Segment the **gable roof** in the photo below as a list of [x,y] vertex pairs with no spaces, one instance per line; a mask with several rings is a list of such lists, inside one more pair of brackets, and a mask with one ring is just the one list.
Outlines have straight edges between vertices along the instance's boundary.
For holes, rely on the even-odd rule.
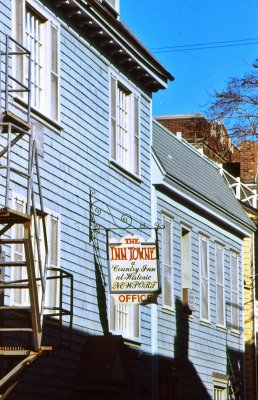
[[154,182],[154,184],[160,184],[168,188],[213,216],[221,220],[227,225],[244,233],[250,235],[251,231],[255,230],[255,226],[248,217],[240,204],[222,176],[220,175],[218,166],[213,162],[201,154],[192,146],[182,139],[178,138],[156,121],[154,119],[153,124],[153,150],[163,172],[163,182]]

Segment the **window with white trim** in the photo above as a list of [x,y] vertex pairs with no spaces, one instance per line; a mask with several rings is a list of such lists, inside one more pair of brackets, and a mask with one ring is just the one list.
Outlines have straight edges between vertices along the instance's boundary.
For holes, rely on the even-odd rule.
[[238,273],[239,265],[239,255],[234,252],[230,252],[230,259],[231,281],[231,323],[232,329],[239,331],[239,288],[238,281],[239,277]]
[[214,386],[214,400],[227,400],[227,389],[219,386]]
[[[21,44],[31,52],[31,105],[37,110],[53,120],[58,121],[59,117],[59,26],[53,19],[36,5],[33,1],[17,0],[13,0],[12,5],[14,38]],[[24,57],[14,56],[14,74],[17,80],[21,82],[25,85],[28,85],[28,69],[26,64],[28,59],[24,63]],[[26,95],[24,95],[22,100],[27,101]],[[15,50],[20,50],[17,46]]]
[[163,306],[172,309],[173,307],[173,276],[172,253],[172,219],[164,215],[162,217],[162,225],[165,227],[162,231],[162,275],[163,285],[162,292]]
[[[60,216],[52,211],[48,210],[48,214],[46,218],[46,225],[48,240],[49,262],[49,267],[48,276],[53,278],[59,275],[56,269],[60,267],[59,263],[60,255],[60,246],[59,242],[60,236]],[[48,279],[46,284],[45,307],[58,307],[59,303],[59,279]],[[14,305],[29,305],[30,303],[28,289],[14,289],[11,294],[11,303]],[[42,217],[37,214],[36,219],[41,257],[44,264],[45,256],[45,251],[43,235],[43,230]],[[34,228],[34,219],[31,226],[31,232],[36,278],[40,277],[38,256],[36,238]],[[25,261],[24,247],[23,244],[16,243],[12,249],[13,253],[12,257],[14,261]],[[27,279],[27,272],[26,267],[15,267],[11,269],[12,280],[20,280]],[[13,208],[24,214],[26,205],[25,200],[21,197],[13,196]],[[12,238],[23,238],[24,236],[22,224],[15,224],[12,229]],[[40,284],[37,289],[40,297],[41,295]]]
[[181,229],[181,268],[182,290],[182,298],[183,310],[189,314],[193,311],[190,306],[190,297],[192,286],[192,265],[191,242],[191,231],[187,228],[182,226]]
[[191,254],[191,231],[185,227],[181,227],[181,259],[182,281],[182,288],[192,289],[192,275]]
[[227,400],[228,398],[228,381],[229,377],[226,375],[215,373],[212,374],[213,388],[213,399],[216,400]]
[[110,330],[117,334],[120,334],[126,338],[134,340],[139,340],[140,336],[140,305],[130,305],[132,306],[121,304],[115,304],[114,296],[110,295],[110,303],[109,322]]
[[217,323],[218,325],[225,326],[225,302],[224,281],[224,249],[221,245],[216,243],[215,246],[215,257],[216,279],[216,305]]
[[210,309],[209,292],[209,260],[208,262],[209,247],[208,238],[204,236],[200,235],[199,238],[199,251],[200,273],[200,313],[201,319],[209,320]]
[[140,173],[140,154],[139,156],[140,148],[140,127],[139,114],[140,100],[138,95],[125,85],[118,81],[115,76],[111,75],[110,87],[111,89],[110,101],[111,121],[111,159],[119,166],[131,173],[138,176]]

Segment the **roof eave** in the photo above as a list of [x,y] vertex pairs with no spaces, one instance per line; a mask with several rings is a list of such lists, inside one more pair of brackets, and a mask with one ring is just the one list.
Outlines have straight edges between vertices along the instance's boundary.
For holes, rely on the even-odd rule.
[[54,0],[50,3],[55,7],[58,8],[65,17],[71,20],[82,33],[92,42],[116,65],[118,65],[148,92],[154,92],[167,87],[168,82],[175,79],[137,39],[126,27],[123,23],[118,20],[114,14],[110,12],[99,2],[95,0]]
[[[230,215],[223,209],[219,208],[213,204],[213,207],[219,211],[221,211],[225,216],[224,218],[214,210],[214,212],[210,207],[206,207],[191,196],[191,194],[187,195],[173,186],[171,181],[171,186],[164,181],[159,183],[154,183],[154,186],[158,188],[165,188],[167,192],[173,193],[180,197],[185,199],[186,201],[202,210],[207,214],[211,215],[214,218],[220,221],[225,225],[238,232],[245,237],[248,236],[248,237],[257,229],[250,219],[250,225],[241,220]],[[167,173],[164,177],[168,177]],[[171,179],[171,177],[168,178]]]

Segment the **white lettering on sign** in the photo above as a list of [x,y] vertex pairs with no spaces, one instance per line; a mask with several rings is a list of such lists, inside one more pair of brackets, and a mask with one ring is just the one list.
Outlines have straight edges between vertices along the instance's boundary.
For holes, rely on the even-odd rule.
[[111,238],[109,245],[110,274],[111,288],[111,293],[128,292],[144,293],[149,292],[157,292],[159,288],[157,264],[156,243],[151,242],[147,242],[142,238],[138,236],[127,236],[122,238],[120,243]]

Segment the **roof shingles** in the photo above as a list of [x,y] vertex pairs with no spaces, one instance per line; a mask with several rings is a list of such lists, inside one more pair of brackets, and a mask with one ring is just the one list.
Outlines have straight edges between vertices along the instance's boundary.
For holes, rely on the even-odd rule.
[[160,124],[154,120],[153,123],[153,150],[165,172],[164,181],[172,187],[182,190],[182,195],[186,195],[194,201],[198,201],[202,207],[208,208],[213,213],[215,213],[240,227],[243,226],[249,230],[253,230],[254,226],[222,176],[220,174],[217,165],[202,155],[194,148],[186,142],[178,138]]

